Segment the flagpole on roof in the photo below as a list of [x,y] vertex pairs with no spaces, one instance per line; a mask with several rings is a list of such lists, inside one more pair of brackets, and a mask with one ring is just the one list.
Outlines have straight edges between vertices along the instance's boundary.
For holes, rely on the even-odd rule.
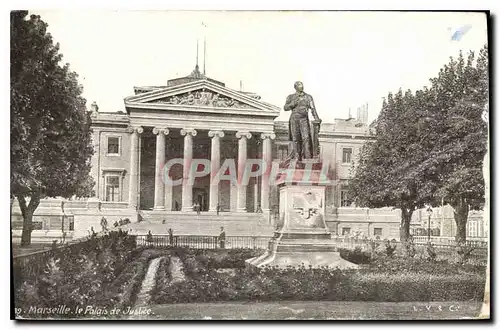
[[199,53],[199,40],[197,39],[196,55],[196,67],[198,67]]
[[203,28],[204,44],[204,50],[203,59],[204,63],[203,64],[203,75],[206,75],[206,30],[207,26],[202,20],[201,24]]
[[205,36],[204,43],[204,61],[203,74],[206,75],[206,38]]

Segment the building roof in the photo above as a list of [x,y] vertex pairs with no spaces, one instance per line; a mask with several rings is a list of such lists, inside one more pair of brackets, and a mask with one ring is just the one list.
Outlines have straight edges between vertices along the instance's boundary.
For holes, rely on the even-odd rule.
[[164,89],[165,88],[183,84],[200,80],[206,80],[219,85],[225,87],[224,83],[209,77],[200,72],[198,64],[197,63],[194,69],[189,75],[183,77],[175,78],[167,80],[167,86],[134,86],[134,91],[135,95],[136,95],[156,90]]
[[[343,119],[335,119],[334,123],[326,123],[324,121],[321,125],[320,132],[321,134],[330,135],[338,135],[361,136],[369,136],[370,132],[368,126],[364,124],[360,124],[360,122],[354,119],[349,120]],[[274,128],[276,133],[288,134],[288,121],[275,121]]]

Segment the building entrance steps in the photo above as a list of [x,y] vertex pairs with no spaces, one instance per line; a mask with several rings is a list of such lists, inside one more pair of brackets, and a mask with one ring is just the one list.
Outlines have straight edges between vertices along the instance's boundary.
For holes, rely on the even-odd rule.
[[223,226],[227,236],[265,236],[272,237],[275,228],[270,224],[270,220],[268,214],[258,213],[221,212],[219,215],[211,212],[203,212],[198,215],[196,212],[178,212],[156,211],[140,211],[142,221],[138,223],[132,223],[123,227],[123,229],[132,230],[131,234],[146,235],[150,230],[153,235],[164,234],[168,234],[168,229],[172,229],[175,235],[203,235],[218,236]]

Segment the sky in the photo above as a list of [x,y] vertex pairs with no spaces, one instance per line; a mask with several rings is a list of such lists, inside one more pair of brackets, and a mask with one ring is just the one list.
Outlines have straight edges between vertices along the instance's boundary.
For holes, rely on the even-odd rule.
[[[199,42],[199,63],[201,70],[205,65],[207,76],[225,83],[228,87],[239,91],[241,82],[244,91],[254,92],[261,96],[262,100],[282,108],[287,95],[294,92],[293,85],[296,80],[304,81],[305,91],[313,96],[319,116],[325,122],[333,122],[335,118],[348,118],[349,108],[356,117],[356,108],[368,102],[368,118],[371,122],[379,113],[383,97],[399,88],[417,90],[428,84],[430,78],[435,77],[451,56],[456,57],[460,51],[479,51],[487,42],[487,17],[481,13],[447,12],[371,12],[269,11],[265,12],[245,11],[236,12],[218,11],[136,11],[72,10],[66,11],[36,11],[49,26],[48,30],[60,47],[63,58],[79,76],[88,106],[95,100],[99,106],[99,110],[107,112],[124,111],[124,98],[133,94],[133,86],[166,85],[167,80],[188,75],[196,64],[197,39]],[[452,40],[453,33],[462,26],[471,27],[459,40]],[[287,120],[289,114],[282,111],[278,120]],[[203,39],[208,43],[204,57]]]

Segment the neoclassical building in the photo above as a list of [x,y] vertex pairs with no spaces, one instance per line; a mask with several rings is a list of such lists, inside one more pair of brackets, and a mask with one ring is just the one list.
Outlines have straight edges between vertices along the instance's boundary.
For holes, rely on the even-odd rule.
[[[165,222],[181,233],[211,234],[223,223],[229,233],[240,235],[271,234],[279,202],[277,188],[264,176],[251,177],[247,180],[221,180],[215,185],[213,174],[226,164],[231,164],[223,174],[232,174],[240,179],[248,159],[261,160],[267,164],[283,161],[289,152],[288,123],[274,120],[280,115],[281,107],[264,102],[257,94],[231,89],[222,82],[203,76],[196,65],[193,72],[185,77],[168,80],[166,86],[143,86],[134,88],[135,94],[124,99],[125,112],[103,112],[94,101],[91,107],[94,152],[91,173],[95,181],[95,198],[69,200],[55,199],[43,201],[34,216],[35,229],[33,237],[59,237],[62,231],[67,232],[66,237],[78,237],[86,235],[91,227],[98,232],[102,217],[106,217],[110,224],[118,219],[129,218],[133,222],[141,221],[142,231],[157,228],[151,225]],[[322,123],[319,135],[321,161],[329,167],[331,183],[326,190],[326,221],[333,234],[343,236],[361,232],[363,236],[398,238],[400,215],[391,209],[372,210],[353,207],[347,196],[347,187],[355,160],[363,144],[371,138],[367,118],[367,106],[358,107],[356,118],[336,119],[332,123]],[[19,235],[22,220],[18,206],[14,203],[12,211],[13,236]],[[194,165],[197,176],[190,181],[188,172]],[[165,184],[165,168],[170,179],[178,184]],[[197,216],[193,209],[194,204],[200,205],[201,215]]]
[[[168,171],[173,181],[187,176],[186,171],[195,159],[206,159],[210,161],[212,174],[227,160],[235,160],[237,176],[243,169],[237,164],[245,164],[248,159],[261,159],[267,163],[282,160],[288,153],[288,123],[274,121],[280,112],[281,108],[262,101],[258,95],[227,88],[223,83],[203,76],[196,68],[190,76],[167,81],[167,86],[135,87],[135,95],[125,98],[126,113],[108,113],[99,111],[97,105],[93,105],[93,125],[95,154],[92,161],[93,176],[96,180],[96,197],[104,203],[121,203],[125,207],[159,211],[192,211],[193,203],[199,203],[202,211],[215,212],[218,204],[222,211],[235,212],[268,212],[274,207],[276,193],[273,187],[259,177],[250,179],[247,184],[222,180],[218,185],[210,184],[214,177],[210,175],[198,177],[190,183],[185,179],[181,185],[166,185],[162,177],[165,164],[175,159],[177,163]],[[360,112],[358,117],[322,125],[320,136],[321,159],[331,167],[336,176],[328,190],[330,204],[337,206],[347,206],[349,202],[343,188],[349,177],[353,159],[361,146],[369,136],[365,112]]]

